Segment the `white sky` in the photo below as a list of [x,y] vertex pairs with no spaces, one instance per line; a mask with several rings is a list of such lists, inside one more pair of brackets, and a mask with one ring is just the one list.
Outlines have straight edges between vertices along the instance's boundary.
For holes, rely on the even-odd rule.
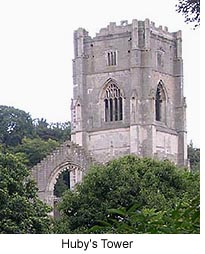
[[128,20],[130,24],[133,19],[143,20],[147,17],[158,25],[167,26],[171,32],[182,30],[183,34],[184,83],[185,91],[185,95],[187,98],[187,118],[188,140],[192,139],[195,146],[200,147],[199,133],[199,30],[192,30],[193,25],[186,25],[182,16],[175,11],[176,0],[128,0],[124,1],[116,0],[105,0],[101,1],[93,0],[77,0],[73,1],[59,0],[0,0],[0,105],[6,105],[18,108],[30,113],[33,118],[46,118],[48,122],[66,121],[70,119],[70,100],[72,96],[72,69],[73,47],[73,31],[79,27],[82,27],[89,31],[92,36],[102,28],[107,26],[111,22],[117,22],[118,25],[121,20]]

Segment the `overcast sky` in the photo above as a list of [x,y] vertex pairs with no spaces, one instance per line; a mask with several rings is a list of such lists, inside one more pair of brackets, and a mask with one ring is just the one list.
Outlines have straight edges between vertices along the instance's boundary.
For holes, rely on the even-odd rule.
[[115,22],[119,25],[121,20],[128,20],[129,24],[134,19],[143,20],[147,17],[157,25],[167,26],[171,32],[182,30],[183,40],[184,78],[185,95],[187,98],[187,118],[188,142],[192,139],[195,146],[199,147],[199,59],[199,29],[193,30],[193,25],[186,25],[182,16],[175,11],[175,5],[178,0],[157,0],[153,1],[147,0],[128,0],[124,1],[114,0],[105,0],[101,1],[93,0],[77,0],[73,1],[59,0],[10,0],[4,1],[0,0],[0,105],[6,105],[18,108],[30,113],[33,118],[46,118],[48,122],[66,121],[70,119],[70,102],[72,95],[72,70],[73,48],[73,31],[80,27],[82,27],[89,31],[90,35],[94,36],[102,27],[106,27],[111,22]]

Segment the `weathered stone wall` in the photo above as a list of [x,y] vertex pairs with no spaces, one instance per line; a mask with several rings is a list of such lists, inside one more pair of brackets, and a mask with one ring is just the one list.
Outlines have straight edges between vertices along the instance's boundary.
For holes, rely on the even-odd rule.
[[70,141],[66,141],[58,148],[46,157],[39,163],[31,169],[31,175],[36,182],[37,183],[38,191],[39,198],[46,203],[52,207],[54,203],[54,186],[60,173],[66,170],[70,172],[70,184],[71,190],[77,182],[81,182],[82,178],[85,173],[92,165],[96,163],[96,162],[86,150],[78,145]]
[[118,128],[114,129],[104,130],[93,132],[89,132],[88,134],[88,138],[87,142],[88,146],[88,150],[91,151],[96,160],[100,162],[106,162],[110,160],[126,154],[130,154],[130,141],[129,128]]
[[[133,20],[131,24],[123,20],[119,26],[111,22],[106,28],[102,28],[93,39],[85,29],[79,28],[74,34],[73,86],[73,97],[71,105],[71,137],[73,142],[67,141],[33,168],[31,173],[38,186],[40,198],[49,205],[53,206],[55,198],[53,192],[56,181],[60,173],[65,170],[70,171],[70,185],[72,189],[78,181],[79,183],[87,169],[96,162],[106,162],[114,158],[128,154],[135,154],[141,157],[146,156],[161,159],[168,159],[180,165],[187,165],[186,120],[186,103],[183,93],[183,75],[182,42],[181,31],[170,33],[167,27],[158,27],[147,19],[143,21]],[[120,97],[122,101],[122,119],[105,121],[105,99],[104,94],[109,82],[113,82],[120,90]],[[163,117],[157,119],[156,106],[157,88],[160,84],[163,95],[161,110]],[[115,56],[115,60],[108,57],[111,53]],[[95,159],[91,158],[91,154]]]
[[[186,107],[183,92],[183,79],[182,42],[181,31],[175,32],[169,32],[167,27],[156,27],[154,23],[147,19],[144,21],[133,20],[131,24],[126,21],[121,22],[121,24],[111,23],[105,28],[103,28],[97,33],[95,37],[91,38],[85,29],[79,28],[74,34],[74,42],[75,56],[73,62],[73,100],[71,108],[72,114],[72,140],[93,152],[99,161],[107,160],[113,157],[129,153],[133,153],[142,156],[157,157],[161,159],[168,158],[181,165],[186,165]],[[105,122],[104,100],[103,93],[106,86],[110,80],[114,81],[123,93],[123,120],[119,121]],[[155,103],[157,87],[160,82],[163,87],[166,100],[163,107],[164,113],[163,121],[156,121]],[[116,63],[112,65],[108,65],[108,52],[115,52],[116,58]]]
[[171,133],[167,133],[162,131],[156,130],[156,139],[155,154],[157,154],[157,157],[161,159],[165,158],[164,157],[165,154],[166,156],[166,158],[171,160],[172,161],[177,161],[178,147],[178,138],[177,134]]

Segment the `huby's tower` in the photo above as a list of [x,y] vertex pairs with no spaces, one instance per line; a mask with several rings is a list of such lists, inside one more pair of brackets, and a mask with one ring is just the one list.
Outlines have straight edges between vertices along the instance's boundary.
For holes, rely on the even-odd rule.
[[143,21],[133,20],[131,24],[123,20],[119,26],[111,22],[106,28],[102,28],[92,39],[86,29],[80,28],[74,32],[73,86],[73,96],[71,107],[72,141],[82,146],[93,154],[97,161],[102,162],[127,154],[135,154],[142,157],[148,156],[153,158],[168,159],[179,165],[187,165],[186,120],[186,104],[183,92],[183,71],[182,48],[182,38],[181,31],[169,32],[167,27],[157,26],[147,19]]

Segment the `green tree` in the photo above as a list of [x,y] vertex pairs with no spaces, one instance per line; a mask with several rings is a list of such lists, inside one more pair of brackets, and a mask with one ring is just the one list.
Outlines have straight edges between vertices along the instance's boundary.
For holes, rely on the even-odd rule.
[[192,171],[199,171],[200,169],[200,149],[198,148],[194,148],[193,144],[191,141],[190,144],[188,146],[188,158],[190,163],[190,167]]
[[200,0],[179,0],[179,2],[176,6],[177,10],[178,13],[182,13],[182,14],[185,18],[185,22],[188,23],[195,23],[195,27],[199,26],[200,24]]
[[29,167],[31,167],[35,165],[39,162],[56,148],[58,147],[60,143],[54,140],[50,139],[47,140],[49,141],[44,141],[38,137],[36,138],[23,138],[22,140],[22,144],[19,145],[10,149],[14,154],[18,154],[20,153],[23,157],[23,153],[26,160],[27,158],[27,162],[26,165]]
[[29,114],[22,110],[17,109],[13,107],[7,106],[2,106],[1,104],[0,109],[0,143],[6,147],[11,146],[15,146],[21,143],[23,137],[31,137],[33,134],[34,128],[31,117]]
[[65,191],[69,189],[70,187],[70,173],[66,171],[65,171],[60,174],[54,187],[54,195],[57,197],[61,197]]
[[38,199],[37,194],[37,189],[34,181],[30,179],[29,172],[21,162],[18,158],[11,154],[4,154],[0,153],[0,233],[12,234],[17,233],[49,233],[51,229],[51,221],[48,213],[51,209]]
[[200,217],[199,196],[198,192],[197,196],[188,202],[182,202],[176,205],[175,209],[169,209],[162,211],[156,211],[155,209],[145,208],[140,210],[137,204],[128,209],[123,208],[117,209],[108,209],[109,216],[108,217],[107,222],[103,221],[98,221],[98,225],[93,226],[91,229],[84,229],[85,233],[135,233],[167,233],[175,234],[177,233],[182,234],[186,233],[193,234],[200,234]]
[[33,123],[35,127],[35,132],[37,136],[46,141],[50,139],[57,140],[55,141],[63,142],[68,139],[70,139],[71,131],[71,127],[70,122],[60,123],[61,122],[53,123],[47,123],[46,119],[40,118],[42,119],[37,119],[33,120]]
[[71,138],[71,123],[69,122],[55,122],[57,123],[53,123],[49,124],[49,126],[52,131],[54,136],[57,141],[63,142],[67,140],[70,140]]
[[[110,223],[110,209],[120,209],[129,210],[132,206],[136,206],[138,211],[142,214],[149,212],[154,213],[159,217],[162,216],[164,211],[173,211],[181,201],[188,202],[194,198],[199,191],[199,179],[194,175],[185,170],[179,169],[174,165],[168,161],[157,161],[147,158],[141,159],[130,155],[113,161],[103,166],[96,166],[89,170],[82,183],[78,185],[74,191],[66,191],[59,206],[62,218],[57,227],[56,232],[65,233],[85,233],[101,222],[105,223]],[[122,222],[120,217],[115,217],[118,221]],[[141,231],[136,229],[136,233]]]

